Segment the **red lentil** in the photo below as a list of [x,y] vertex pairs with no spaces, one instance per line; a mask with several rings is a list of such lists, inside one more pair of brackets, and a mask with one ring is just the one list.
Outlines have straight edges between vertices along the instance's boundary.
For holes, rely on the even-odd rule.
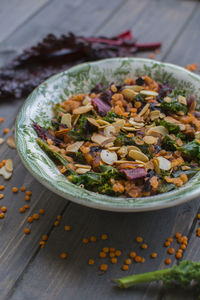
[[135,262],[141,262],[141,258],[142,260],[141,256],[136,256],[134,259]]
[[185,244],[181,244],[180,247],[183,251],[184,250],[186,249],[186,245]]
[[172,260],[169,258],[168,257],[165,261],[166,266],[167,265],[171,264]]
[[143,257],[141,257],[141,263],[144,263],[145,262],[145,258]]
[[5,186],[4,185],[0,185],[0,190],[4,190],[5,188]]
[[25,205],[24,206],[25,209],[29,209],[31,207],[27,204]]
[[27,222],[30,223],[32,223],[34,221],[33,216],[32,218],[31,216],[27,218]]
[[3,213],[7,212],[7,207],[6,206],[2,206],[1,209],[1,210]]
[[47,241],[48,239],[48,237],[45,233],[42,237],[43,242],[44,241]]
[[167,241],[171,242],[169,243],[173,242],[173,238],[169,238],[171,237],[167,238]]
[[177,251],[175,255],[177,259],[181,259],[182,257],[182,253],[181,253]]
[[33,219],[36,220],[40,219],[39,218],[39,214],[38,213],[34,213],[33,215]]
[[103,271],[107,271],[108,267],[108,265],[106,264],[101,264],[99,267],[100,270]]
[[115,248],[112,247],[110,248],[109,249],[110,252],[115,252]]
[[122,254],[123,253],[119,250],[116,250],[115,252],[115,256],[120,257]]
[[136,237],[136,241],[139,243],[143,242],[143,238],[141,237]]
[[111,260],[112,264],[116,264],[118,260],[116,259],[118,258],[115,257],[111,258]]
[[65,252],[61,253],[60,257],[63,259],[66,259],[67,258],[67,254],[68,253]]
[[65,231],[71,231],[71,226],[67,225],[64,227]]
[[169,253],[167,254],[172,254],[176,251],[175,250],[174,248],[169,248],[167,252]]
[[45,214],[45,210],[43,209],[39,209],[39,213],[40,215],[44,215]]
[[127,271],[129,267],[128,265],[122,265],[121,269],[124,271]]
[[179,237],[181,237],[181,233],[179,232],[178,231],[175,235],[175,236],[178,240]]
[[0,119],[1,124],[3,121],[4,123],[4,118],[2,116]]
[[107,240],[108,239],[108,235],[106,234],[102,234],[101,237],[102,240]]
[[128,259],[125,259],[124,264],[129,265],[133,262],[132,261],[130,258],[126,258]]
[[3,199],[4,197],[4,195],[2,194],[0,194],[0,199]]
[[53,225],[55,226],[53,227],[55,227],[59,226],[60,222],[59,221],[55,221]]
[[109,255],[111,258],[114,257],[115,257],[115,253],[114,252],[110,252]]
[[89,265],[93,265],[95,262],[95,260],[93,259],[89,259],[88,262]]
[[13,193],[17,193],[18,192],[18,188],[17,187],[13,187],[12,190]]
[[90,241],[86,238],[83,238],[82,241],[85,245],[86,244]]
[[6,134],[11,130],[8,128],[6,128],[3,130],[4,134]]
[[157,253],[153,252],[151,255],[151,258],[156,258],[157,257]]
[[23,186],[19,189],[23,192],[27,189],[25,188],[27,187]]
[[32,192],[30,191],[26,191],[26,195],[31,196],[32,194]]
[[26,209],[23,207],[22,206],[19,210],[20,213],[24,213]]
[[108,247],[104,247],[102,250],[103,252],[108,253],[109,252],[109,248]]
[[30,201],[30,196],[28,196],[26,195],[24,199],[26,200],[24,201]]
[[30,234],[31,230],[30,228],[25,228],[24,231],[25,234]]
[[102,250],[99,254],[100,259],[101,258],[104,258],[108,255],[104,252]]
[[132,251],[129,253],[129,255],[131,258],[135,258],[136,256],[136,252]]
[[6,216],[5,215],[2,211],[0,214],[0,219],[2,219]]
[[97,238],[95,236],[91,236],[90,239],[91,242],[96,242]]
[[168,247],[172,244],[168,241],[166,241],[164,244],[165,247]]
[[61,215],[58,215],[56,219],[59,221],[61,220]]
[[147,249],[148,247],[148,245],[144,243],[140,246],[142,250],[143,249]]

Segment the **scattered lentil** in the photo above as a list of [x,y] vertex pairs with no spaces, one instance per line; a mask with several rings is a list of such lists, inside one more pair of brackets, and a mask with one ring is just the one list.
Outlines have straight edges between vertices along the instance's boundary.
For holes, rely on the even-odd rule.
[[39,212],[40,215],[44,215],[45,214],[45,210],[44,209],[40,209]]
[[23,186],[19,189],[23,192],[27,189],[25,188],[27,187]]
[[168,247],[172,244],[168,241],[166,241],[164,244],[165,247]]
[[115,248],[111,247],[109,249],[110,252],[115,252]]
[[107,264],[106,264],[101,264],[99,267],[100,270],[105,272],[106,270],[107,272],[108,266]]
[[25,209],[29,209],[31,207],[27,204],[25,204],[24,207]]
[[129,255],[131,258],[135,258],[136,256],[136,252],[132,251],[129,253]]
[[115,257],[115,252],[110,252],[109,255],[111,258],[114,257]]
[[185,244],[181,244],[180,247],[183,251],[184,250],[186,249],[186,245]]
[[30,228],[25,228],[24,231],[25,234],[30,234],[31,230]]
[[0,199],[3,199],[4,197],[4,195],[2,194],[0,194]]
[[147,249],[148,247],[148,245],[144,243],[143,244],[142,243],[140,247],[142,248],[140,249]]
[[178,251],[177,251],[175,255],[177,259],[181,259],[182,257],[182,253]]
[[143,257],[141,257],[141,263],[144,263],[145,262],[145,258]]
[[175,235],[175,236],[178,240],[179,237],[181,237],[181,233],[179,232],[178,231]]
[[115,252],[115,256],[120,257],[122,254],[121,250],[116,250]]
[[20,213],[24,213],[26,209],[23,207],[22,206],[19,210]]
[[43,242],[44,241],[47,241],[48,239],[48,237],[45,233],[42,237]]
[[156,258],[157,257],[157,253],[153,252],[151,255],[151,258]]
[[141,237],[136,237],[136,241],[139,243],[143,242],[143,238]]
[[33,215],[33,219],[36,220],[40,219],[39,218],[39,214],[38,213],[34,213]]
[[93,259],[89,259],[88,262],[89,265],[93,265],[95,262],[95,260]]
[[26,195],[24,199],[26,200],[24,201],[30,201],[30,196]]
[[32,192],[30,191],[26,191],[26,195],[31,196],[32,194]]
[[0,185],[0,190],[4,190],[5,188],[5,186],[4,185]]
[[64,227],[65,231],[71,231],[71,226],[67,225]]
[[99,254],[100,259],[101,258],[104,258],[108,255],[104,252],[102,250]]
[[124,271],[127,271],[129,267],[128,265],[122,265],[121,269]]
[[200,219],[200,212],[197,216],[198,219]]
[[95,236],[91,236],[90,239],[91,242],[96,242],[97,238]]
[[6,128],[3,130],[4,134],[6,134],[11,130],[8,128]]
[[1,209],[1,210],[3,213],[7,212],[7,207],[6,206],[2,206]]
[[126,258],[128,259],[125,259],[124,264],[129,265],[133,262],[132,261],[130,258]]
[[31,216],[27,218],[27,222],[30,223],[32,223],[34,221],[33,216],[32,218]]
[[54,227],[60,226],[58,225],[61,223],[57,220],[58,221],[55,221],[53,225],[54,225]]
[[167,265],[171,264],[172,260],[169,258],[168,257],[165,261],[166,266]]
[[167,254],[172,254],[176,251],[175,250],[174,248],[169,248],[167,252],[169,253]]
[[116,264],[118,260],[116,259],[118,258],[115,257],[111,258],[111,260],[112,264]]
[[85,245],[86,244],[89,242],[88,238],[83,238],[82,241]]
[[0,212],[0,219],[3,219],[5,216],[6,215],[2,212]]
[[65,252],[61,253],[60,257],[63,259],[66,259],[67,258],[67,254],[68,253]]
[[13,187],[12,190],[13,193],[17,193],[18,192],[18,188],[17,187]]
[[59,221],[61,220],[61,215],[58,215],[56,219]]
[[141,262],[141,256],[135,256],[134,261],[137,262]]
[[108,239],[108,235],[106,234],[102,234],[101,237],[102,240],[107,240]]
[[104,247],[102,250],[103,252],[108,253],[109,252],[109,248],[108,247]]

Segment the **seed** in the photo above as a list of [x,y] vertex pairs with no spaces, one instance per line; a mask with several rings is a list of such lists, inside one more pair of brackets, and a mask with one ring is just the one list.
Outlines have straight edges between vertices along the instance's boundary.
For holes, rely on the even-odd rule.
[[110,252],[115,252],[115,248],[111,247],[109,249]]
[[185,250],[187,246],[185,244],[181,244],[180,247],[182,250]]
[[7,142],[6,140],[8,146],[14,149],[16,148],[15,140],[14,136],[11,136],[7,138]]
[[116,259],[118,258],[115,257],[111,258],[111,260],[112,264],[116,264],[118,260]]
[[142,237],[138,237],[137,236],[136,241],[139,243],[143,242],[143,238]]
[[169,258],[168,257],[165,261],[166,266],[167,265],[171,264],[172,260]]
[[2,206],[1,209],[1,211],[5,213],[6,211],[7,213],[7,207],[6,206]]
[[64,227],[65,231],[71,231],[71,226],[67,225]]
[[5,133],[3,134],[7,134],[10,130],[9,128],[5,128],[3,132]]
[[136,256],[136,252],[133,251],[129,253],[129,255],[131,258],[135,258]]
[[44,215],[45,214],[45,210],[44,209],[40,209],[39,212],[40,215]]
[[2,211],[0,214],[0,219],[2,219],[6,216],[5,215]]
[[111,258],[114,257],[115,257],[115,253],[114,252],[110,252],[109,255]]
[[56,219],[59,221],[61,220],[61,215],[58,215]]
[[100,258],[104,258],[108,255],[106,253],[102,251],[102,252],[99,253],[99,256]]
[[25,234],[30,234],[31,230],[30,228],[25,228],[24,231]]
[[5,186],[4,185],[0,185],[0,190],[4,190],[5,188]]
[[29,201],[30,200],[30,196],[26,195],[24,199],[26,200],[24,201]]
[[29,209],[31,207],[27,204],[25,205],[24,206],[25,209]]
[[67,114],[63,114],[61,120],[61,124],[67,125],[68,128],[71,128],[72,115],[69,113],[65,113]]
[[129,265],[133,262],[132,261],[130,258],[127,258],[124,262],[124,264]]
[[24,213],[26,209],[23,207],[22,206],[19,210],[20,213]]
[[95,236],[91,236],[90,239],[91,242],[96,242],[97,238]]
[[134,259],[135,262],[141,262],[141,258],[142,260],[141,256],[136,256]]
[[0,194],[0,199],[3,199],[4,197],[4,195],[2,194]]
[[26,191],[26,195],[31,196],[32,194],[32,192],[30,191]]
[[169,253],[167,254],[172,254],[176,251],[175,250],[174,248],[169,248],[167,252]]
[[26,190],[25,186],[22,186],[20,189],[22,192]]
[[151,255],[151,258],[156,258],[157,257],[157,253],[153,252]]
[[172,238],[167,238],[167,241],[171,242],[169,243],[173,242],[173,239]]
[[127,89],[127,88],[123,90],[122,93],[122,94],[126,100],[131,101],[133,100],[138,93],[132,90],[133,89]]
[[90,241],[86,238],[83,238],[82,241],[85,245],[86,244]]
[[30,223],[32,223],[34,219],[33,220],[33,216],[32,218],[31,216],[27,218],[27,222]]
[[182,257],[182,253],[181,253],[177,251],[175,256],[176,256],[177,259],[181,259]]
[[33,219],[36,220],[40,219],[39,218],[39,214],[35,213],[33,215]]
[[13,164],[12,159],[7,159],[9,160],[6,160],[5,164],[5,168],[7,172],[12,172],[13,170]]
[[164,244],[165,247],[169,247],[171,243],[168,241],[167,240]]
[[108,239],[108,235],[106,234],[102,234],[101,237],[102,240],[107,240]]
[[18,188],[17,187],[13,187],[12,190],[13,193],[17,193],[18,192]]
[[40,245],[42,246],[45,245],[45,241],[40,241]]
[[55,227],[59,226],[60,222],[59,221],[55,221],[53,225],[55,226],[53,227]]
[[170,170],[171,168],[171,162],[165,158],[161,156],[159,157],[157,157],[157,159],[159,163],[159,168],[162,170]]
[[63,252],[63,254],[62,252],[60,256],[62,259],[66,259],[67,257],[67,253]]
[[101,271],[107,271],[108,267],[108,265],[106,264],[101,264],[99,268]]
[[128,265],[122,265],[121,269],[124,271],[127,271],[129,267]]
[[45,233],[42,237],[43,242],[44,241],[47,241],[48,239],[48,237]]
[[141,245],[142,250],[143,249],[147,249],[148,247],[148,245],[144,243]]
[[95,260],[93,259],[89,259],[88,262],[89,265],[93,265],[95,262]]
[[116,250],[115,252],[115,256],[120,257],[122,254],[123,253],[119,250]]
[[178,240],[179,237],[181,237],[181,233],[179,232],[178,231],[175,235],[175,236]]

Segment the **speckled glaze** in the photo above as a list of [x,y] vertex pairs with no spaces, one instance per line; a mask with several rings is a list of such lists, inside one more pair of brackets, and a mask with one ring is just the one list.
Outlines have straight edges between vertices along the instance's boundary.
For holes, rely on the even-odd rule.
[[200,172],[196,175],[186,184],[182,187],[174,191],[154,196],[139,198],[130,198],[114,197],[98,194],[79,187],[69,182],[65,176],[60,173],[54,163],[38,145],[36,142],[36,134],[32,127],[33,120],[43,126],[48,125],[53,115],[52,109],[52,105],[62,101],[72,94],[83,93],[89,92],[97,83],[101,82],[106,85],[111,82],[119,84],[127,77],[131,77],[137,75],[148,75],[163,83],[167,82],[180,88],[185,88],[189,94],[195,94],[199,102],[200,90],[200,77],[178,66],[166,63],[162,63],[151,60],[139,58],[116,58],[103,60],[96,62],[82,64],[74,67],[64,72],[58,74],[50,78],[38,86],[30,95],[24,104],[17,118],[16,125],[16,143],[18,152],[25,166],[32,174],[36,179],[49,189],[63,197],[77,203],[94,208],[112,211],[131,212],[155,210],[177,205],[185,202],[197,197],[200,193]]

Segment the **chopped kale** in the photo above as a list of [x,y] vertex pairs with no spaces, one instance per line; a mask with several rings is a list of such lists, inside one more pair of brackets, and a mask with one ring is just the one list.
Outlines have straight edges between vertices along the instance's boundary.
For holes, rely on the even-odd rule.
[[162,119],[162,120],[159,121],[161,122],[156,122],[157,124],[159,123],[159,125],[164,126],[167,130],[168,128],[169,133],[176,134],[180,132],[180,127],[177,125],[166,121]]
[[176,145],[174,141],[168,136],[170,135],[166,135],[163,139],[161,143],[162,148],[164,148],[166,150],[171,151],[175,151],[176,149]]
[[199,143],[195,140],[194,140],[190,142],[183,145],[184,146],[178,147],[177,148],[177,149],[186,155],[195,160],[196,159],[200,159],[200,143]]
[[183,111],[185,115],[188,111],[187,106],[185,106],[185,105],[178,102],[179,101],[175,99],[171,99],[173,100],[169,103],[168,102],[162,101],[160,106],[163,111],[166,112],[170,112],[168,111],[175,113],[179,113],[177,112]]
[[108,122],[113,123],[115,120],[115,118],[122,118],[122,116],[118,115],[113,111],[109,111],[106,116],[102,118],[104,120]]

